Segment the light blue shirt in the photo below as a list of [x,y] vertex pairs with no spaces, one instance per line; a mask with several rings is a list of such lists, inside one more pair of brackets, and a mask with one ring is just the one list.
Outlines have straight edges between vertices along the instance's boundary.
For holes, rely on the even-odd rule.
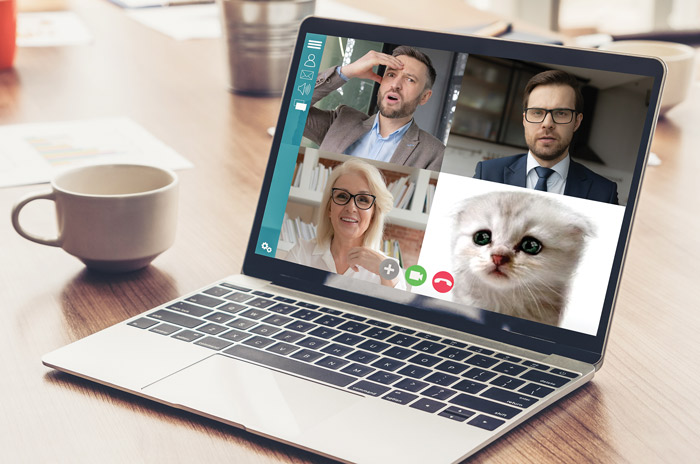
[[400,142],[404,134],[406,133],[413,121],[412,120],[386,137],[381,136],[379,128],[379,116],[375,115],[374,123],[370,131],[351,145],[346,151],[347,156],[348,155],[371,159],[380,161],[389,162]]
[[[563,194],[565,189],[570,162],[569,154],[561,161],[552,167],[555,172],[550,175],[547,180],[547,191],[552,193]],[[534,168],[540,166],[533,156],[531,152],[529,152],[527,158],[527,170],[526,187],[533,190],[538,180],[538,176]]]

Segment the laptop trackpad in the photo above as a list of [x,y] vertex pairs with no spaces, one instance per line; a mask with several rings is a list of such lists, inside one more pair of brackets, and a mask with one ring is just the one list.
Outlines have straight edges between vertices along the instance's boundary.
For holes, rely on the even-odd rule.
[[352,407],[364,399],[360,396],[243,361],[217,354],[203,360],[152,384],[142,390],[144,394],[167,402],[177,407],[207,415],[255,431],[275,436],[282,439],[292,441],[320,423]]

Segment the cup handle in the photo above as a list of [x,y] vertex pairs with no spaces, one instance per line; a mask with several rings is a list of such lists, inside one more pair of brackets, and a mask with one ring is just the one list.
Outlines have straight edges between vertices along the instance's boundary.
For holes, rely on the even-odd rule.
[[62,245],[62,241],[61,237],[50,238],[48,237],[42,237],[29,233],[23,229],[19,222],[19,216],[21,209],[31,201],[42,199],[50,200],[55,202],[55,195],[53,191],[47,191],[30,194],[15,204],[12,210],[12,224],[16,231],[23,237],[34,242],[46,245],[59,247]]

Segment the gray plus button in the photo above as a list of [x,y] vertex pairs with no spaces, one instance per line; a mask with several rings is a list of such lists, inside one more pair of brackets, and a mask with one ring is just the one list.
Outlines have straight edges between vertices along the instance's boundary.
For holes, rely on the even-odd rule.
[[389,258],[381,262],[379,269],[379,273],[380,277],[386,280],[392,280],[398,276],[400,271],[400,268],[397,261],[393,259]]

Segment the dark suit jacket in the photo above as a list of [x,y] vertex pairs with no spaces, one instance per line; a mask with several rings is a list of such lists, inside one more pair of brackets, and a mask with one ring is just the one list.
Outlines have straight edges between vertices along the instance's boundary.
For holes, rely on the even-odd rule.
[[[617,184],[595,173],[581,164],[571,159],[564,194],[571,196],[614,204],[618,204]],[[527,154],[523,154],[484,161],[477,164],[474,178],[497,182],[520,187],[526,187]]]
[[[304,136],[318,144],[321,150],[337,153],[344,153],[355,142],[370,131],[377,115],[370,116],[349,106],[342,105],[332,111],[322,110],[312,106],[309,111],[304,132]],[[414,121],[402,138],[390,161],[392,163],[439,171],[441,166],[445,147],[437,138],[419,128]],[[327,95],[341,86],[346,82],[339,76],[335,67],[319,74],[311,103],[313,105]]]

